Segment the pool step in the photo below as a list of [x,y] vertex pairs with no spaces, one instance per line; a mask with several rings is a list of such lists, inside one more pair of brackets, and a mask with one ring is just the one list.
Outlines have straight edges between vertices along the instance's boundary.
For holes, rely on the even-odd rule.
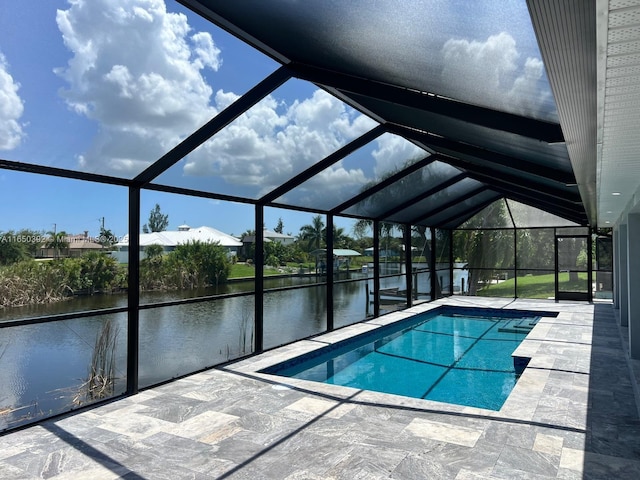
[[538,320],[537,318],[533,319],[533,320],[529,318],[525,319],[518,319],[512,320],[506,323],[505,326],[499,328],[498,331],[505,333],[527,333],[531,331],[536,324]]

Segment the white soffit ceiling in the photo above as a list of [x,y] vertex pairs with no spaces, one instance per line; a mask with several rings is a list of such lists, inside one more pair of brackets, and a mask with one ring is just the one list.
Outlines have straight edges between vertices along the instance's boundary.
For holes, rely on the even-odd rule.
[[625,208],[640,185],[640,0],[610,0],[606,9],[607,1],[598,2],[598,53],[599,57],[598,108],[598,223],[601,227],[612,225],[623,212]]

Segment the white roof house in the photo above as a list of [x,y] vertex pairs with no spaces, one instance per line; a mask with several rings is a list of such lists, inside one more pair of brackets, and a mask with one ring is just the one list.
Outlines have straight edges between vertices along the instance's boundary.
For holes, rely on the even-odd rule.
[[[265,242],[271,242],[273,241],[278,242],[284,245],[288,245],[295,242],[295,237],[288,235],[268,230],[269,229],[263,228],[263,237]],[[246,244],[250,244],[255,243],[255,235],[246,235],[242,238],[242,242]]]
[[295,240],[295,237],[288,235],[269,230],[265,228],[263,231],[263,235],[265,240],[276,241],[284,245],[292,244]]
[[[181,225],[177,231],[168,231],[145,233],[140,233],[140,246],[141,250],[150,245],[161,245],[165,251],[172,251],[178,245],[194,242],[209,243],[217,243],[222,246],[227,248],[230,252],[236,252],[242,245],[239,239],[211,227],[205,226],[192,228],[187,225]],[[120,252],[124,252],[128,251],[129,241],[129,236],[127,233],[115,246]]]

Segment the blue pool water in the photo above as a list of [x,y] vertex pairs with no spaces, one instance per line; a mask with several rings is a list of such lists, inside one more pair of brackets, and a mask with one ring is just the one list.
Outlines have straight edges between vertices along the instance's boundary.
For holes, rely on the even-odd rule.
[[551,312],[528,312],[513,310],[498,310],[443,307],[376,330],[265,369],[266,373],[407,396],[495,410],[499,410],[516,383],[518,376],[514,363],[513,352],[541,316],[556,316]]

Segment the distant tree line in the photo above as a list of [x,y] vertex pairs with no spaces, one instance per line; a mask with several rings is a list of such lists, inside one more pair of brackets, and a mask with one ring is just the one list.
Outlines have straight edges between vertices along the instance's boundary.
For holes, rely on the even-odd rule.
[[[0,308],[4,307],[51,303],[70,298],[74,295],[104,293],[123,290],[128,286],[128,272],[126,266],[118,264],[114,258],[103,252],[89,252],[78,258],[61,258],[43,261],[37,261],[32,258],[22,259],[0,267]],[[161,246],[155,244],[146,248],[147,256],[140,263],[140,289],[145,290],[159,290],[192,289],[225,283],[228,279],[231,263],[224,248],[217,244],[195,242],[179,246],[173,251],[163,255]]]
[[80,293],[92,294],[126,287],[126,271],[123,267],[118,265],[114,259],[100,252],[89,252],[78,258],[63,258],[47,261],[23,260],[4,266],[0,267],[0,307],[17,306],[48,303],[60,301]]

